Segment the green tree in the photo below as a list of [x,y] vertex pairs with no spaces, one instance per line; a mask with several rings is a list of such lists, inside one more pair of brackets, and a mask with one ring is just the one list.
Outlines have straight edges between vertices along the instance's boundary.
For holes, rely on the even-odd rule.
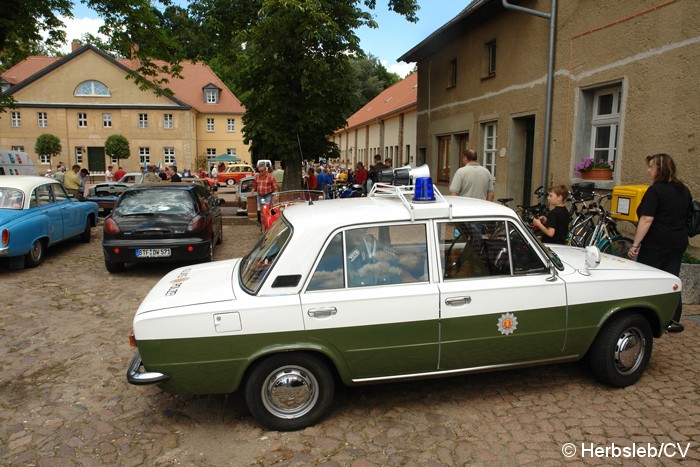
[[[183,55],[177,43],[166,32],[159,29],[161,21],[157,7],[170,4],[171,0],[164,0],[152,2],[147,0],[80,0],[97,12],[106,22],[99,32],[109,37],[111,48],[126,57],[133,55],[140,60],[141,66],[129,75],[142,89],[150,89],[157,93],[168,93],[167,85],[171,77],[179,77]],[[16,55],[28,43],[39,43],[44,42],[47,47],[58,47],[64,43],[66,38],[65,32],[61,28],[65,26],[60,17],[72,17],[71,11],[75,0],[4,0],[0,9],[0,54]],[[5,111],[14,102],[10,96],[0,95],[0,112]],[[154,50],[159,50],[159,57],[165,63],[155,63],[152,59]],[[47,39],[43,42],[42,33],[47,34]]]
[[[343,126],[357,104],[354,97],[357,93],[349,83],[354,79],[349,57],[363,56],[355,31],[361,26],[378,27],[371,14],[377,0],[196,0],[190,6],[190,13],[200,26],[199,30],[216,54],[208,63],[220,74],[247,108],[243,118],[245,141],[250,143],[254,158],[278,159],[286,161],[285,182],[290,181],[290,188],[301,184],[301,160],[338,156],[338,148],[326,138],[335,130]],[[404,16],[410,21],[416,21],[417,0],[387,0],[390,9]]]
[[400,76],[394,73],[389,72],[381,63],[378,58],[371,55],[364,57],[354,57],[349,60],[352,77],[349,81],[352,91],[352,105],[345,117],[347,118],[366,104],[384,90],[397,83],[401,80]]
[[131,156],[130,150],[129,143],[126,137],[119,134],[115,134],[108,137],[105,142],[105,153],[109,156],[117,159],[118,161],[122,159],[127,159]]
[[50,166],[52,168],[51,158],[60,155],[62,150],[62,146],[59,138],[52,134],[45,133],[40,135],[39,136],[36,141],[34,149],[35,153],[40,156],[49,156]]

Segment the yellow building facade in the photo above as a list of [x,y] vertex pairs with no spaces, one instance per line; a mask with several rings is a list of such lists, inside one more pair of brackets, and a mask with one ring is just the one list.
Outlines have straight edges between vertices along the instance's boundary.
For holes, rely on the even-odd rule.
[[[183,63],[182,79],[170,79],[169,87],[173,95],[159,95],[150,90],[141,90],[127,74],[138,67],[138,62],[117,59],[90,45],[75,48],[70,55],[60,59],[49,57],[30,57],[1,75],[0,80],[4,91],[16,100],[18,106],[0,115],[0,150],[22,150],[33,155],[38,169],[54,167],[60,161],[70,166],[77,163],[94,173],[101,173],[110,165],[123,167],[127,172],[134,171],[145,165],[177,165],[180,170],[197,168],[197,162],[224,153],[234,154],[243,161],[250,162],[249,147],[243,143],[242,120],[245,109],[237,98],[207,66],[201,63]],[[34,153],[36,138],[43,133],[53,134],[61,140],[62,153],[51,161],[48,156]],[[130,157],[119,161],[104,152],[105,139],[114,134],[124,135],[130,146]]]

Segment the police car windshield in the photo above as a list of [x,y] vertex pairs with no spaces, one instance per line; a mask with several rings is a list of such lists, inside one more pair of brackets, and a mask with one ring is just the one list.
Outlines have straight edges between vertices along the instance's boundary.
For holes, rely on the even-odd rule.
[[242,259],[240,273],[240,279],[243,287],[253,294],[257,293],[261,285],[290,236],[292,231],[290,226],[282,220],[273,223],[250,253]]

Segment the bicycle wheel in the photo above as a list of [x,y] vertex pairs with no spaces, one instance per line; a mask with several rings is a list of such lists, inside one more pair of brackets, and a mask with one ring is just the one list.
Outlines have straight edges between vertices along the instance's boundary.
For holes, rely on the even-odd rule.
[[600,250],[603,253],[605,253],[620,257],[627,257],[628,252],[633,244],[633,240],[626,237],[617,236],[607,240],[601,245]]

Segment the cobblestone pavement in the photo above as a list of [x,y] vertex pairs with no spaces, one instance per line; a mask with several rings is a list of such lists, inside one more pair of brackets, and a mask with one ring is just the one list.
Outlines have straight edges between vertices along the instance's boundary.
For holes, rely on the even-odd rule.
[[[86,465],[315,465],[336,466],[510,464],[558,465],[567,459],[561,451],[574,448],[573,463],[634,463],[652,465],[677,463],[686,447],[685,465],[700,465],[700,345],[700,307],[686,307],[686,332],[657,339],[648,371],[634,387],[613,390],[598,383],[584,364],[578,363],[417,382],[338,389],[330,415],[318,425],[298,432],[282,433],[265,431],[254,423],[238,393],[225,400],[223,396],[172,396],[153,388],[128,385],[123,374],[132,354],[127,338],[134,311],[151,286],[173,265],[142,265],[116,275],[107,274],[102,261],[100,228],[94,230],[91,244],[72,242],[50,249],[45,263],[34,269],[10,271],[0,263],[3,308],[0,317],[0,465]],[[217,259],[243,255],[259,237],[256,227],[241,220],[225,227],[224,245],[215,251]],[[634,445],[660,449],[663,443],[679,443],[664,447],[660,458],[650,459],[638,454],[625,460],[615,449]],[[619,457],[595,458],[589,450],[593,444]]]

